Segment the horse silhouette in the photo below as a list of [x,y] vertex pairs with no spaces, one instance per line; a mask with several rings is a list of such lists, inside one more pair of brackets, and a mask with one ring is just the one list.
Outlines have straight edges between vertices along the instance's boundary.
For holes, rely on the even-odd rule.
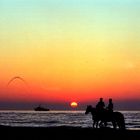
[[90,105],[88,105],[86,109],[85,115],[86,114],[91,113],[93,122],[93,128],[96,123],[96,128],[97,128],[99,124],[100,128],[104,123],[105,128],[107,126],[107,122],[112,122],[113,127],[116,129],[118,125],[119,129],[125,129],[125,122],[123,114],[119,112],[110,112],[106,110],[100,111],[99,111],[95,108],[94,108]]

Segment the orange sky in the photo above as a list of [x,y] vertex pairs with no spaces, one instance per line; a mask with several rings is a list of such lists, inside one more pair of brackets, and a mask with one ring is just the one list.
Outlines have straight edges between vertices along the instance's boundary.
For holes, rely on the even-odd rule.
[[[140,78],[140,44],[139,40],[140,36],[140,21],[139,17],[140,11],[140,3],[131,0],[127,0],[124,2],[116,0],[112,2],[107,0],[92,1],[88,0],[83,0],[80,2],[77,0],[69,0],[63,1],[59,0],[37,1],[32,0],[29,2],[26,0],[18,2],[15,0],[2,0],[0,3],[0,31],[0,71],[0,100],[15,101],[20,101],[65,102],[78,101],[76,102],[94,101],[101,97],[107,99],[111,97],[117,100],[140,99],[140,88],[139,84]],[[9,80],[15,76],[19,76],[25,80],[27,84],[19,79],[15,79],[9,86],[6,86]]]

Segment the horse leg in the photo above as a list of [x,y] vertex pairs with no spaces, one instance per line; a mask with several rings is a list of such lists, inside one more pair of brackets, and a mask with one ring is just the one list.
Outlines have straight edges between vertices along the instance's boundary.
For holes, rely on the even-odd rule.
[[96,123],[94,119],[93,121],[93,128],[95,128],[95,123]]
[[125,128],[125,124],[119,122],[117,123],[119,128],[120,129],[124,130]]
[[113,128],[116,129],[116,123],[117,122],[113,121],[112,120]]
[[125,130],[123,129],[125,129],[125,125],[124,118],[122,118],[117,122],[119,129]]
[[100,121],[99,126],[100,128],[103,127],[103,121]]
[[98,121],[96,121],[96,128],[98,128]]
[[107,121],[104,121],[104,127],[107,127]]
[[121,129],[121,125],[118,121],[117,124],[119,128],[120,129]]
[[107,127],[107,122],[105,121],[101,121],[99,124],[100,128],[103,127]]
[[[98,128],[98,121],[94,121],[93,125],[93,129],[94,128]],[[96,126],[97,127],[95,127],[95,126]]]
[[93,124],[93,128],[95,128],[94,125],[95,125],[95,121]]

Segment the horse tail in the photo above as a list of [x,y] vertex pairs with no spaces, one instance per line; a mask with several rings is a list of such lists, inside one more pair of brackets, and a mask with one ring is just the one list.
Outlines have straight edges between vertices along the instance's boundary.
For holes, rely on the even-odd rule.
[[122,116],[122,120],[121,118],[122,124],[121,122],[122,126],[121,124],[121,129],[125,129],[125,119],[123,113]]
[[117,112],[119,117],[118,118],[118,122],[117,122],[120,129],[124,130],[125,128],[125,119],[123,114],[119,112]]

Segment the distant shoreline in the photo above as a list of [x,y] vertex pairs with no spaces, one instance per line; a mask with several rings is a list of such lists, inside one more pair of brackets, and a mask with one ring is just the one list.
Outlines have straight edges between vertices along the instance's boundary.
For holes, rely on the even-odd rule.
[[[33,109],[0,109],[0,111],[36,111]],[[50,109],[50,111],[86,111],[84,110],[60,110],[54,109]],[[121,110],[117,109],[119,110],[113,110],[116,111],[140,111],[140,110]],[[47,111],[46,110],[46,112],[47,112]]]
[[[44,138],[42,139],[48,138],[53,139],[54,138],[60,139],[77,138],[77,139],[81,138],[86,140],[87,139],[91,139],[92,136],[95,140],[97,139],[100,140],[118,140],[122,139],[131,140],[139,140],[140,138],[140,130],[115,130],[111,128],[107,128],[97,129],[90,128],[72,127],[63,126],[57,127],[12,127],[0,126],[0,131],[2,136],[3,134],[5,138],[10,138],[10,139],[14,138],[16,139],[19,135],[19,137],[27,139],[32,138],[39,139]],[[4,135],[7,134],[9,135]]]

